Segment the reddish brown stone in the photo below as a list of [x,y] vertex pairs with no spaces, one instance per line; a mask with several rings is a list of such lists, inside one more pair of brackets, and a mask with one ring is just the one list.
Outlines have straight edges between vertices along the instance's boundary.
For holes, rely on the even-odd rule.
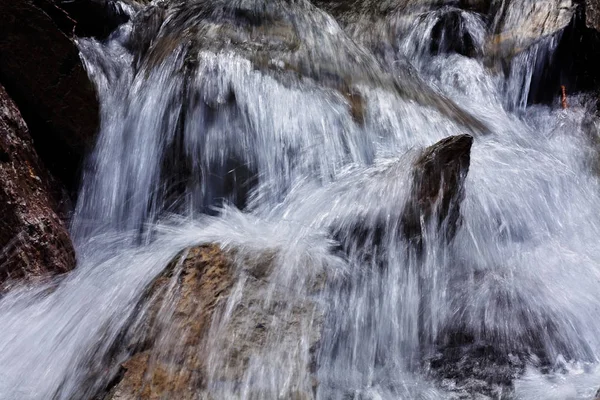
[[57,213],[57,203],[52,194],[52,179],[44,169],[35,152],[27,127],[15,105],[0,85],[0,282],[4,282],[8,279],[37,277],[50,273],[66,272],[75,266],[75,256],[72,244],[66,228]]

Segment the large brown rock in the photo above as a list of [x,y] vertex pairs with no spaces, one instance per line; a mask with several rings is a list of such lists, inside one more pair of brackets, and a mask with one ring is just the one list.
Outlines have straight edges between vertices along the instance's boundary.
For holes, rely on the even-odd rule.
[[0,0],[0,14],[2,18],[0,25],[0,81],[18,105],[32,132],[40,155],[55,174],[70,185],[74,185],[82,156],[91,146],[98,127],[98,103],[94,89],[81,62],[78,49],[74,41],[76,22],[51,0]]
[[[311,398],[314,382],[312,371],[314,350],[320,337],[321,318],[315,303],[305,298],[301,300],[291,295],[289,288],[270,289],[275,256],[266,250],[264,255],[249,258],[233,250],[224,250],[216,245],[205,245],[187,250],[170,265],[165,272],[149,289],[140,312],[141,318],[130,329],[125,343],[133,350],[122,365],[121,373],[111,389],[99,398],[106,400],[175,399],[204,399],[237,398],[251,368],[251,360],[263,359],[276,364],[279,355],[286,360],[283,364],[291,385],[280,390],[284,398],[297,399]],[[276,398],[259,386],[251,389],[250,398]],[[306,329],[310,330],[309,350],[300,348],[304,341]],[[272,302],[266,301],[266,293],[270,294]],[[283,348],[285,355],[276,353]]]
[[233,275],[231,259],[216,246],[205,246],[191,249],[176,262],[172,263],[165,273],[150,287],[148,300],[149,313],[132,337],[133,345],[143,343],[123,365],[124,374],[119,382],[105,397],[112,400],[155,399],[166,398],[191,399],[206,385],[206,366],[204,361],[206,338],[214,312],[227,296],[233,284]]
[[0,264],[0,283],[12,278],[34,278],[50,273],[66,272],[75,266],[75,255],[67,230],[57,213],[58,205],[53,192],[54,186],[52,178],[45,171],[35,152],[27,127],[15,105],[0,85]]

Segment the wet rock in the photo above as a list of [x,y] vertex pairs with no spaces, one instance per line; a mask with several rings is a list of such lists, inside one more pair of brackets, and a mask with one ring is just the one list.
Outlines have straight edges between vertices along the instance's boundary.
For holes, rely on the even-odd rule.
[[[305,1],[290,4],[283,1],[271,2],[269,7],[261,8],[243,3],[211,2],[201,1],[190,4],[179,0],[163,5],[151,5],[139,15],[140,25],[134,19],[134,34],[129,44],[134,54],[143,54],[136,61],[138,69],[147,71],[153,69],[176,51],[184,51],[189,62],[187,67],[192,67],[199,51],[222,52],[232,52],[251,61],[255,68],[291,87],[297,86],[299,79],[310,80],[320,87],[331,88],[346,97],[351,93],[348,110],[352,117],[360,124],[363,118],[358,88],[362,83],[396,92],[399,96],[433,108],[474,132],[488,131],[486,126],[446,97],[431,88],[417,77],[414,71],[400,71],[394,74],[387,73],[369,51],[360,45],[334,23],[330,16]],[[400,7],[394,2],[381,6],[377,9],[396,10]],[[146,30],[138,27],[150,20],[152,29]],[[315,30],[316,26],[329,28]]]
[[233,285],[233,268],[230,258],[216,246],[206,246],[191,249],[178,260],[172,263],[165,273],[149,288],[148,313],[132,332],[128,340],[133,348],[133,354],[121,365],[124,370],[120,380],[103,398],[113,400],[170,398],[187,399],[195,398],[195,393],[203,388],[206,384],[205,354],[206,336],[215,312],[225,301]]
[[93,143],[98,125],[98,103],[94,89],[83,67],[73,35],[77,28],[77,23],[52,0],[26,0],[22,1],[0,0],[0,11],[2,22],[0,29],[0,80],[17,104],[29,126],[40,156],[55,175],[72,188],[76,186],[77,174],[81,159]]
[[552,0],[533,1],[525,0],[514,0],[506,3],[496,16],[497,23],[496,34],[489,40],[487,52],[494,57],[505,59],[510,59],[544,38],[557,34],[569,24],[575,13],[577,6],[573,1],[569,0],[556,1]]
[[414,164],[412,196],[405,207],[402,219],[404,235],[412,240],[420,241],[426,224],[433,223],[438,229],[443,228],[443,235],[449,240],[453,238],[460,221],[460,205],[464,196],[464,183],[470,166],[470,154],[473,138],[469,135],[459,135],[446,138],[425,149]]
[[454,346],[447,346],[427,361],[429,373],[437,379],[441,387],[456,394],[461,398],[478,398],[509,399],[514,397],[514,380],[524,373],[528,360],[524,357],[519,357],[500,352],[490,344],[474,342],[471,337],[470,343]]
[[[311,323],[315,317],[315,305],[308,301],[295,303],[288,307],[281,306],[293,301],[286,290],[273,293],[274,299],[270,306],[265,306],[265,292],[273,266],[273,253],[254,258],[241,257],[234,251],[225,251],[214,245],[205,245],[185,251],[151,287],[140,319],[130,331],[126,341],[133,350],[124,362],[116,383],[102,398],[108,400],[173,398],[182,399],[213,398],[230,398],[240,391],[253,361],[262,356],[275,363],[270,346],[283,343],[289,356],[301,342],[303,332],[301,328],[302,323]],[[311,398],[310,392],[313,382],[309,380],[308,388],[295,386],[300,382],[305,382],[310,373],[312,359],[308,360],[299,357],[298,373],[305,376],[292,379],[294,387],[285,392],[284,398]],[[269,394],[261,392],[260,387],[250,398],[272,398]],[[316,324],[311,346],[315,346],[319,336]],[[280,340],[273,340],[273,335],[280,335]],[[244,268],[237,268],[241,260]]]
[[33,148],[33,143],[27,128],[18,110],[3,88],[0,85],[0,213],[1,217],[0,230],[0,283],[21,278],[32,279],[54,273],[65,272],[75,267],[75,255],[66,227],[57,214],[58,206],[55,194],[60,191],[51,177],[46,172]]
[[465,27],[462,18],[460,10],[453,10],[445,13],[434,26],[431,32],[431,54],[452,53],[456,53],[472,58],[478,55],[478,50],[474,39]]
[[331,234],[339,244],[338,251],[352,258],[358,256],[364,265],[373,261],[383,267],[386,265],[386,240],[400,236],[409,241],[412,249],[416,250],[417,254],[421,253],[425,232],[438,235],[448,242],[452,240],[460,223],[461,217],[460,208],[464,195],[464,184],[469,168],[471,147],[474,139],[469,135],[459,135],[446,138],[423,150],[413,165],[411,194],[406,204],[398,208],[397,214],[387,213],[380,215],[353,218],[338,225],[330,227]]
[[600,0],[586,0],[585,3],[586,25],[590,28],[597,30],[595,31],[600,31]]
[[595,56],[600,50],[600,32],[586,25],[586,11],[584,7],[578,7],[570,23],[561,33],[551,57],[540,57],[536,68],[531,78],[531,86],[528,98],[528,104],[541,104],[557,105],[562,95],[561,87],[565,87],[567,98],[582,92],[597,92],[600,87],[600,59]]

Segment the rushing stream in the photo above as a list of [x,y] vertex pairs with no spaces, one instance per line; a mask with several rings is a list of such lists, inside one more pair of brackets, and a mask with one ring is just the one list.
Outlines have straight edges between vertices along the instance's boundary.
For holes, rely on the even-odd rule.
[[[75,271],[47,284],[13,289],[0,300],[0,399],[88,399],[102,390],[107,355],[134,314],[145,289],[181,250],[200,243],[217,243],[247,255],[277,252],[271,283],[259,289],[266,303],[290,297],[319,304],[320,316],[303,317],[297,344],[274,332],[263,353],[252,358],[240,382],[224,382],[219,371],[225,368],[218,350],[206,355],[209,380],[201,398],[291,398],[291,392],[313,393],[318,399],[441,399],[446,398],[591,399],[600,385],[600,191],[595,144],[597,122],[589,117],[590,99],[583,95],[569,97],[569,109],[561,109],[558,95],[552,106],[527,105],[532,78],[551,57],[561,34],[548,36],[510,59],[510,72],[487,65],[489,17],[449,6],[404,8],[380,18],[349,19],[343,28],[333,17],[303,0],[194,0],[167,6],[157,0],[134,16],[103,42],[81,38],[80,51],[101,99],[101,128],[96,147],[87,162],[71,230],[79,258]],[[403,206],[411,194],[411,171],[419,150],[446,137],[465,133],[474,137],[461,208],[462,220],[451,240],[437,229],[425,229],[420,250],[399,233]],[[312,357],[308,338],[314,329],[322,329],[313,377],[297,371],[297,362]],[[371,225],[384,220],[384,229],[372,243],[353,243],[356,224]],[[440,36],[438,22],[451,13],[459,22],[459,36]],[[326,274],[327,282],[319,293],[306,289],[311,281]],[[212,328],[215,350],[227,345],[217,343],[227,323]],[[237,282],[236,291],[243,294],[245,282]],[[456,46],[456,37],[469,39]]]

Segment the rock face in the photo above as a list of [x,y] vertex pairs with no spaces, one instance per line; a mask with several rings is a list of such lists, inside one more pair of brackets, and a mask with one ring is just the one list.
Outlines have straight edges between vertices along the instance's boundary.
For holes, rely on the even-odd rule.
[[22,1],[0,0],[0,13],[2,20],[0,27],[0,80],[19,107],[32,132],[40,156],[55,175],[73,187],[77,177],[76,173],[83,155],[92,143],[98,126],[98,104],[94,90],[80,59],[73,37],[76,26],[74,21],[51,0],[26,0]]
[[[315,305],[306,302],[294,303],[287,292],[275,293],[271,306],[264,306],[264,295],[273,266],[271,255],[241,262],[251,270],[237,268],[239,257],[235,252],[221,250],[217,245],[206,245],[190,249],[174,262],[149,290],[148,305],[126,340],[134,350],[122,366],[122,374],[112,389],[101,398],[108,400],[157,399],[166,398],[187,399],[210,398],[235,398],[248,375],[252,363],[262,357],[270,363],[277,363],[270,346],[280,346],[286,350],[286,357],[294,360],[292,387],[284,388],[285,398],[309,398],[311,394],[311,358],[292,355],[302,342],[303,326],[307,324],[312,327],[314,334],[309,345],[313,350],[319,337],[319,324],[311,325],[315,316]],[[270,392],[260,392],[250,398],[273,398]],[[273,341],[273,335],[277,335],[282,339]],[[287,303],[292,303],[289,308],[280,306]]]
[[0,232],[0,282],[15,278],[34,278],[49,273],[58,273],[67,271],[75,267],[75,254],[66,228],[57,214],[57,202],[52,194],[53,188],[52,178],[45,172],[33,148],[33,144],[26,126],[17,108],[0,85],[0,213],[1,217]]

